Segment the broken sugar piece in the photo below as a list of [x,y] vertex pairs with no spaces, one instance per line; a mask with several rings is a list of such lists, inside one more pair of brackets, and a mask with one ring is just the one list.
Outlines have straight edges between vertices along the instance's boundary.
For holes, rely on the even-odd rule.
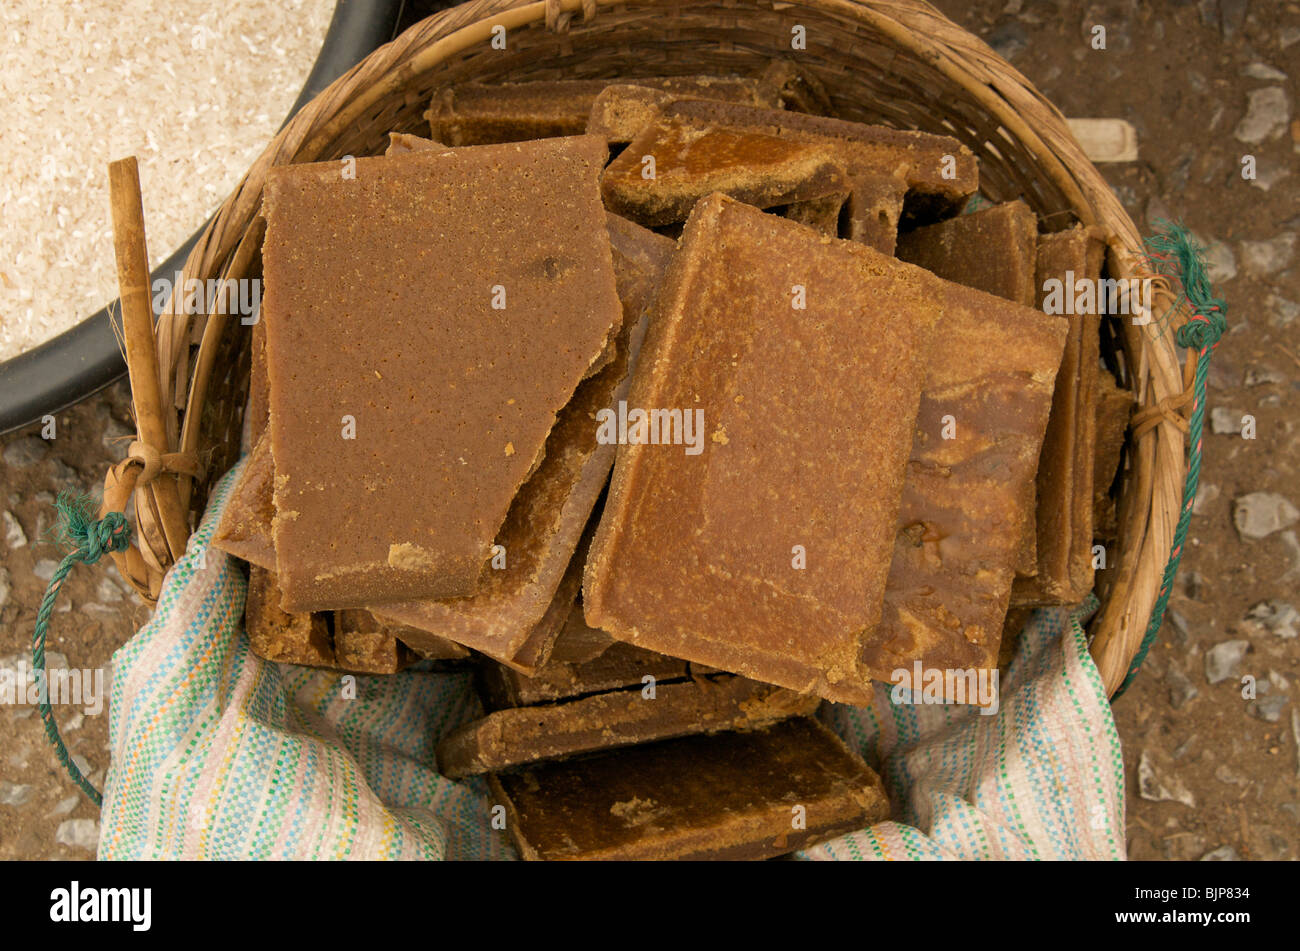
[[[505,804],[510,835],[522,857],[528,860],[633,860],[764,859],[786,854],[887,819],[890,808],[879,777],[835,735],[811,717],[794,717],[759,730],[698,735],[635,746],[488,776],[494,804]],[[802,821],[791,820],[797,811]]]
[[251,565],[245,607],[245,622],[252,653],[268,661],[366,674],[389,674],[398,672],[418,659],[396,639],[393,631],[377,623],[365,611],[347,611],[332,615],[321,612],[290,614],[280,609],[281,593],[274,573]]
[[267,377],[265,321],[260,319],[260,312],[259,319],[253,324],[250,340],[250,365],[249,394],[246,407],[248,442],[248,446],[254,446],[268,429],[269,415],[269,385]]
[[[368,612],[355,609],[334,612],[334,646],[336,667],[352,672],[382,674],[395,673],[415,662],[419,657],[398,640],[396,631],[381,622]],[[467,651],[459,656],[468,656]]]
[[543,616],[530,629],[527,636],[511,657],[502,662],[514,670],[530,676],[549,663],[553,650],[563,629],[572,604],[580,592],[582,567],[585,562],[595,526],[593,517],[589,517],[581,539]]
[[[554,662],[544,666],[529,676],[500,664],[488,663],[481,668],[482,693],[489,709],[523,706],[577,697],[635,686],[640,687],[648,676],[659,683],[683,680],[690,676],[690,665],[685,661],[644,650],[622,642],[614,642],[590,660],[579,662]],[[581,622],[581,607],[574,606],[569,623]]]
[[853,177],[853,189],[848,198],[848,238],[867,245],[886,255],[894,255],[899,223],[908,189],[906,174],[908,166],[900,162],[892,171],[885,170],[880,174],[858,174]]
[[1035,277],[1037,238],[1037,220],[1031,209],[1022,201],[1010,201],[921,228],[898,236],[897,253],[899,259],[922,267],[941,277],[1015,302],[1027,307],[1034,307],[1038,298]]
[[654,121],[665,106],[677,101],[697,99],[737,102],[760,106],[781,107],[780,95],[774,86],[757,79],[718,79],[703,76],[692,85],[680,83],[668,88],[616,83],[606,86],[594,99],[586,128],[587,133],[603,136],[610,145],[624,145],[632,141],[641,130]]
[[1098,289],[1098,300],[1093,312],[1081,314],[1081,345],[1079,362],[1081,413],[1079,423],[1076,464],[1081,473],[1076,479],[1076,500],[1073,504],[1072,540],[1069,570],[1074,599],[1082,599],[1093,587],[1095,574],[1093,545],[1094,531],[1092,502],[1095,498],[1094,470],[1096,459],[1096,411],[1101,363],[1100,342],[1102,313],[1109,306],[1101,301],[1101,275],[1106,253],[1106,247],[1100,227],[1087,228],[1086,276],[1090,285]]
[[[1011,201],[917,229],[899,237],[896,252],[899,259],[918,265],[945,279],[1031,307],[1038,301],[1036,274],[1037,244],[1037,225],[1035,215],[1022,201]],[[1022,505],[1029,514],[1023,524],[1016,565],[1017,573],[1023,576],[1036,574],[1038,569],[1034,486],[1026,486]]]
[[[462,83],[437,90],[425,115],[434,138],[454,146],[484,144],[580,134],[588,130],[588,121],[599,94],[613,83],[605,79],[490,84]],[[617,83],[662,91],[679,97],[698,96],[779,104],[778,89],[763,81],[741,77],[683,76],[667,77],[620,78]]]
[[[265,200],[268,229],[263,253],[272,446],[276,469],[274,539],[285,610],[339,609],[414,598],[464,597],[478,590],[495,535],[561,411],[621,314],[596,182],[606,149],[592,136],[466,149],[434,150],[356,159],[354,178],[342,177],[335,162],[278,167],[269,172]],[[465,193],[477,196],[471,213],[465,210]]]
[[274,573],[255,566],[250,566],[245,609],[245,624],[252,652],[265,660],[317,667],[331,668],[335,666],[335,658],[326,615],[312,613],[290,614],[280,609],[281,593]]
[[273,489],[274,467],[269,435],[264,432],[255,444],[235,486],[213,536],[212,543],[215,547],[263,569],[275,571],[275,551],[271,534],[271,526],[274,515]]
[[605,80],[561,80],[505,84],[462,83],[436,90],[426,115],[433,138],[453,146],[476,145],[575,135],[584,133],[591,105],[598,93],[609,83]]
[[1054,290],[1073,299],[1076,291],[1094,283],[1090,264],[1095,264],[1099,277],[1100,259],[1094,254],[1090,263],[1091,240],[1086,228],[1076,227],[1040,237],[1037,255],[1037,278],[1041,307],[1067,326],[1068,336],[1055,383],[1051,413],[1044,438],[1035,485],[1034,515],[1036,570],[1032,577],[1017,577],[1012,594],[1012,605],[1074,604],[1081,600],[1092,586],[1091,563],[1096,380],[1099,342],[1099,317],[1095,314],[1073,314],[1073,303],[1063,312],[1064,297],[1048,298]]
[[791,141],[770,135],[716,127],[692,128],[675,119],[664,118],[645,128],[603,172],[601,184],[603,198],[610,210],[646,225],[662,225],[684,220],[699,200],[716,191],[762,209],[846,193],[850,185],[843,169],[834,159],[829,146]]
[[831,238],[839,237],[841,212],[849,197],[848,192],[837,195],[831,195],[823,198],[791,203],[782,210],[783,216],[812,228],[821,234]]
[[[407,666],[418,658],[444,661],[468,659],[470,655],[469,650],[453,642],[439,638],[431,638],[406,626],[384,621],[368,611],[357,609],[346,609],[334,613],[334,642],[339,665],[347,669],[361,671],[365,668],[355,665],[361,661],[348,664],[352,654],[372,658],[368,663],[375,666],[399,663],[398,669]],[[421,634],[421,650],[411,649],[408,640],[414,634]],[[393,649],[390,642],[397,642],[397,648]]]
[[627,403],[644,416],[619,450],[611,488],[586,567],[583,594],[587,622],[637,646],[831,699],[859,694],[870,678],[860,662],[862,635],[878,624],[929,341],[944,304],[929,276],[859,244],[821,237],[810,229],[716,194],[700,203],[689,220],[653,314]]
[[756,729],[788,717],[812,715],[821,699],[728,674],[657,685],[652,689],[636,687],[592,695],[569,701],[497,710],[448,734],[436,747],[439,773],[453,779],[537,762],[699,733]]
[[[618,290],[625,312],[615,360],[580,384],[572,399],[561,411],[548,438],[541,463],[514,500],[497,539],[498,551],[485,575],[483,589],[467,599],[425,600],[371,606],[375,614],[469,646],[499,661],[528,672],[543,663],[565,614],[547,618],[586,524],[608,478],[616,446],[600,441],[596,415],[617,406],[626,394],[629,369],[640,347],[642,317],[674,244],[629,222],[606,219]],[[576,594],[576,579],[568,594],[570,604]]]
[[389,142],[384,154],[388,156],[403,154],[414,151],[424,151],[445,148],[441,143],[432,139],[408,133],[389,132]]
[[[1024,500],[1033,484],[1067,329],[1060,319],[936,277],[945,308],[929,349],[925,380],[903,492],[881,623],[868,638],[862,659],[878,680],[894,681],[894,672],[919,662],[923,669],[962,670],[994,669],[1010,596],[1026,510]],[[976,695],[946,699],[974,703]]]
[[332,617],[324,612],[288,613],[280,608],[281,593],[274,573],[253,565],[250,569],[245,609],[245,622],[252,652],[265,660],[355,673],[376,674],[395,674],[418,659],[396,639],[392,630],[377,623],[364,611],[339,612]]
[[1120,386],[1109,372],[1099,372],[1094,465],[1094,496],[1093,513],[1094,537],[1104,540],[1113,540],[1117,533],[1115,501],[1109,493],[1120,466],[1123,448],[1134,404],[1133,392]]
[[572,604],[557,638],[550,660],[554,664],[585,664],[598,658],[616,642],[608,633],[592,627],[586,623],[579,597]]
[[853,185],[848,210],[850,221],[858,223],[858,230],[874,229],[873,217],[878,214],[886,193],[880,190],[880,180],[892,180],[901,169],[907,192],[901,213],[889,208],[890,217],[913,224],[929,222],[957,212],[978,187],[978,160],[970,150],[951,137],[908,130],[901,130],[788,111],[758,108],[741,104],[694,101],[676,103],[663,109],[662,121],[675,121],[691,132],[714,128],[776,136],[792,141],[831,147]]
[[[636,326],[653,300],[676,242],[611,212],[607,212],[606,225],[611,241],[618,294],[623,306],[623,322],[617,328],[620,332],[626,323],[630,328],[627,344],[632,354],[638,353],[645,328]],[[588,370],[588,377],[593,375],[613,360],[619,343],[619,333],[611,333],[602,353]]]

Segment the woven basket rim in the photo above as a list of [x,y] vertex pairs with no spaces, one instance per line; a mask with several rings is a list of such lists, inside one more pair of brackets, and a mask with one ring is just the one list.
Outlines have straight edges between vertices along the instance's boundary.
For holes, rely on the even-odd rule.
[[[1035,159],[1035,168],[1058,188],[1082,222],[1104,232],[1112,276],[1133,277],[1142,273],[1142,242],[1137,228],[1070,132],[1064,117],[1027,79],[983,42],[920,0],[676,0],[473,0],[421,20],[337,79],[294,116],[262,152],[213,217],[187,259],[182,275],[204,279],[245,273],[260,245],[264,224],[260,216],[261,191],[271,166],[319,159],[333,141],[389,97],[401,98],[413,80],[488,38],[494,25],[510,31],[539,25],[577,45],[585,30],[599,31],[603,12],[660,6],[663,19],[698,8],[744,16],[746,8],[771,13],[804,8],[856,22],[916,57],[972,98]],[[1181,504],[1186,465],[1183,431],[1168,415],[1132,445],[1120,500],[1120,538],[1091,627],[1091,649],[1108,695],[1118,688],[1139,648],[1159,590]],[[199,323],[182,314],[164,314],[156,328],[158,365],[152,368],[173,408],[170,434],[182,454],[199,451],[200,426],[226,320],[215,314]],[[1172,332],[1122,322],[1122,337],[1130,357],[1129,382],[1140,408],[1161,406],[1184,392],[1183,370]],[[138,552],[127,577],[143,593],[156,595],[162,573],[183,553],[166,549],[143,484],[123,489],[119,463],[114,500],[137,493],[136,518],[149,577],[144,580]],[[181,479],[187,505],[194,482]]]

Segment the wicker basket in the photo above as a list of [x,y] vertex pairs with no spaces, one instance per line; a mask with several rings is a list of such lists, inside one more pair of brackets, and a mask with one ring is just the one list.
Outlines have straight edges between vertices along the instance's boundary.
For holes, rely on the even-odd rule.
[[[673,0],[544,0],[477,0],[430,17],[372,54],[314,99],[277,135],[223,205],[187,260],[184,276],[201,279],[259,277],[262,188],[270,166],[383,152],[388,131],[426,131],[422,116],[434,88],[455,80],[500,81],[710,73],[756,75],[775,57],[788,57],[821,81],[839,117],[955,136],[980,156],[982,194],[996,201],[1022,197],[1044,221],[1065,227],[1073,216],[1106,234],[1110,276],[1134,278],[1142,265],[1140,233],[1072,136],[1062,115],[984,43],[917,0]],[[125,510],[133,497],[137,546],[115,555],[119,569],[146,598],[157,599],[163,575],[182,551],[214,479],[237,461],[249,377],[250,329],[233,316],[165,314],[156,326],[157,367],[131,366],[133,390],[156,371],[167,447],[140,440],[106,478],[105,509]],[[1176,413],[1186,382],[1171,328],[1110,319],[1104,333],[1123,381],[1154,420],[1126,450],[1119,505],[1120,535],[1106,571],[1098,572],[1100,607],[1091,624],[1091,649],[1109,693],[1120,685],[1145,633],[1168,560],[1186,474],[1184,422]],[[806,49],[791,52],[792,29],[799,24],[806,29]],[[490,40],[496,26],[507,28],[507,50],[493,49]]]

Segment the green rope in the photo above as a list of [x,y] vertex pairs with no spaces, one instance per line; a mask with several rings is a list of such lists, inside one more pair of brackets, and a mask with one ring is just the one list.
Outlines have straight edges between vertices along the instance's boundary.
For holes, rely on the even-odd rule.
[[102,795],[92,785],[73,761],[60,735],[49,700],[48,675],[46,668],[45,644],[48,627],[58,593],[71,570],[77,563],[94,564],[104,553],[124,550],[130,542],[131,529],[122,512],[110,512],[102,520],[95,520],[91,500],[65,491],[57,499],[56,508],[60,515],[59,530],[62,539],[69,549],[51,578],[37,616],[37,622],[33,635],[33,670],[46,686],[40,693],[38,708],[47,737],[59,761],[72,779],[98,808],[102,803]]
[[1191,314],[1188,320],[1177,332],[1176,341],[1180,346],[1197,349],[1198,357],[1194,378],[1189,430],[1189,458],[1182,507],[1156,602],[1142,642],[1130,665],[1127,676],[1113,698],[1121,696],[1135,678],[1160,629],[1180,562],[1198,488],[1202,453],[1203,427],[1210,356],[1226,329],[1227,306],[1225,300],[1214,295],[1203,257],[1204,251],[1181,224],[1157,219],[1158,234],[1147,240],[1147,261],[1154,271],[1178,281]]

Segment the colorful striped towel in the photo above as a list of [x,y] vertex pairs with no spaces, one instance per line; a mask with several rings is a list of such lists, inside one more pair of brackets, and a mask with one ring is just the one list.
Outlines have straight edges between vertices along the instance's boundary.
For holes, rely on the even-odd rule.
[[[390,677],[355,676],[355,699],[345,699],[344,674],[266,663],[252,654],[241,624],[246,583],[241,565],[207,544],[239,471],[238,466],[219,482],[188,552],[168,574],[156,612],[148,624],[114,655],[110,713],[111,759],[104,796],[98,856],[102,859],[490,859],[515,857],[505,832],[491,828],[487,787],[481,780],[453,782],[437,774],[432,753],[439,737],[481,713],[466,675],[415,669]],[[1118,736],[1076,614],[1041,610],[1025,630],[1018,656],[1002,684],[998,714],[982,717],[969,707],[895,705],[883,685],[871,707],[825,706],[827,721],[883,774],[897,819],[802,852],[802,858],[1123,858],[1123,768]]]

